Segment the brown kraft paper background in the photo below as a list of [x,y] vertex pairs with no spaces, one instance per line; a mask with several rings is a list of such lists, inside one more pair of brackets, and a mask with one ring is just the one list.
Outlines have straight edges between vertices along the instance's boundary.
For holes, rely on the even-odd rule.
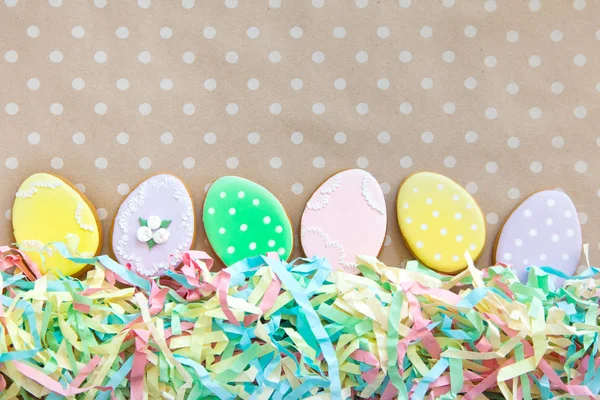
[[[207,184],[230,173],[251,179],[270,189],[285,206],[297,231],[304,204],[322,181],[342,169],[361,167],[375,175],[386,194],[389,218],[387,238],[379,258],[394,266],[410,256],[400,237],[394,206],[399,183],[409,174],[425,170],[443,173],[469,189],[481,206],[487,219],[487,247],[478,265],[490,264],[492,246],[496,233],[512,209],[533,192],[560,187],[574,199],[583,227],[584,243],[591,243],[592,259],[598,254],[599,151],[600,49],[600,3],[588,0],[467,0],[127,0],[0,0],[0,163],[0,244],[12,241],[10,210],[16,189],[29,174],[42,171],[58,174],[79,185],[98,209],[107,236],[115,210],[130,190],[149,175],[168,171],[182,178],[191,190],[197,210],[201,210]],[[196,249],[209,249],[199,217]]]

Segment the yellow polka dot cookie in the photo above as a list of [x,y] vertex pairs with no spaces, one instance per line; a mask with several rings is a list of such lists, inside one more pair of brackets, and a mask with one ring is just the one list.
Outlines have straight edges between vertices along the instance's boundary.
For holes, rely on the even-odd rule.
[[476,259],[481,253],[485,244],[485,226],[483,214],[475,200],[465,189],[449,178],[439,174],[430,172],[423,172],[409,176],[400,187],[397,198],[397,213],[401,233],[410,251],[425,265],[442,273],[455,274],[468,266],[463,254],[468,250],[472,258]]

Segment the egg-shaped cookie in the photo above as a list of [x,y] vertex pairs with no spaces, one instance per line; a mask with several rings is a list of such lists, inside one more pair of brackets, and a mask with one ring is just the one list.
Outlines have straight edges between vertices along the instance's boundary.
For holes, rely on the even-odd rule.
[[[531,266],[548,266],[561,271],[568,275],[572,275],[579,265],[582,246],[582,233],[577,211],[573,202],[568,195],[560,191],[552,190],[547,190],[536,193],[529,197],[518,206],[509,217],[503,226],[499,234],[495,251],[494,261],[512,265],[519,279],[524,283],[527,279],[527,268]],[[559,279],[557,283],[563,282]]]
[[87,265],[75,263],[66,259],[56,251],[43,248],[48,244],[54,242],[64,242],[73,256],[90,257],[98,254],[101,248],[102,229],[94,207],[88,198],[66,179],[46,173],[37,173],[28,177],[21,185],[16,193],[12,211],[12,221],[15,240],[39,268],[41,273],[45,274],[49,272],[57,276],[64,275],[74,275],[84,269]]
[[410,251],[425,265],[442,273],[452,274],[463,270],[467,265],[464,255],[467,250],[474,260],[481,254],[485,244],[485,226],[483,214],[475,200],[465,189],[449,178],[439,174],[430,172],[422,172],[410,176],[401,184],[397,198],[397,211],[399,224],[402,235]]
[[327,258],[334,269],[343,270],[350,273],[357,273],[356,256],[360,255],[377,256],[383,244],[385,237],[387,221],[386,205],[383,193],[376,179],[369,173],[361,169],[350,169],[338,173],[331,177],[314,192],[307,204],[301,218],[301,241],[304,252],[309,257],[315,256]]
[[[168,174],[158,174],[147,179],[137,186],[127,197],[120,206],[113,221],[112,236],[112,247],[114,255],[121,264],[129,263],[136,272],[144,276],[159,276],[165,273],[173,265],[169,265],[170,256],[189,250],[193,247],[195,239],[195,214],[191,196],[185,184],[175,176]],[[177,263],[178,257],[171,258],[171,262]]]
[[208,240],[217,255],[225,265],[229,266],[242,259],[271,252],[277,252],[281,258],[287,260],[293,250],[293,232],[289,218],[282,205],[272,193],[262,186],[244,178],[233,176],[227,176],[219,179],[212,184],[206,196],[203,212],[203,222]]

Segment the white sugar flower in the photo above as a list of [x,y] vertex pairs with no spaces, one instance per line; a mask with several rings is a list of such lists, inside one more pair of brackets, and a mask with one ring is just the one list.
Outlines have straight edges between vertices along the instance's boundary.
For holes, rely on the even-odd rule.
[[152,237],[155,242],[155,243],[160,244],[165,243],[169,238],[170,234],[168,230],[166,229],[162,228],[160,229],[159,229],[155,232],[154,233]]
[[147,242],[153,238],[153,234],[152,229],[151,229],[147,226],[142,226],[137,229],[137,239],[141,242]]
[[155,230],[161,227],[162,221],[160,217],[156,216],[150,216],[147,220],[147,225],[151,230]]

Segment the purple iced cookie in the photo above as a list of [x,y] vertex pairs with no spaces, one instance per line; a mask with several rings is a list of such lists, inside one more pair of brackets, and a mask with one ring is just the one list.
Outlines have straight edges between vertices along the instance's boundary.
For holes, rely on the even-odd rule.
[[[131,192],[119,208],[113,224],[112,239],[112,247],[117,260],[122,264],[130,263],[135,271],[144,276],[155,276],[164,274],[169,267],[169,256],[191,249],[195,238],[195,215],[191,197],[184,183],[174,176],[167,174],[160,174],[151,177],[144,181]],[[177,263],[178,258],[174,257],[170,262]]]
[[[525,282],[527,278],[527,266],[548,266],[561,271],[568,275],[573,275],[579,264],[582,245],[582,234],[577,212],[572,200],[563,192],[552,190],[535,193],[518,206],[508,219],[500,232],[495,253],[495,261],[512,265],[521,282]],[[562,284],[562,279],[556,279],[558,285]]]

